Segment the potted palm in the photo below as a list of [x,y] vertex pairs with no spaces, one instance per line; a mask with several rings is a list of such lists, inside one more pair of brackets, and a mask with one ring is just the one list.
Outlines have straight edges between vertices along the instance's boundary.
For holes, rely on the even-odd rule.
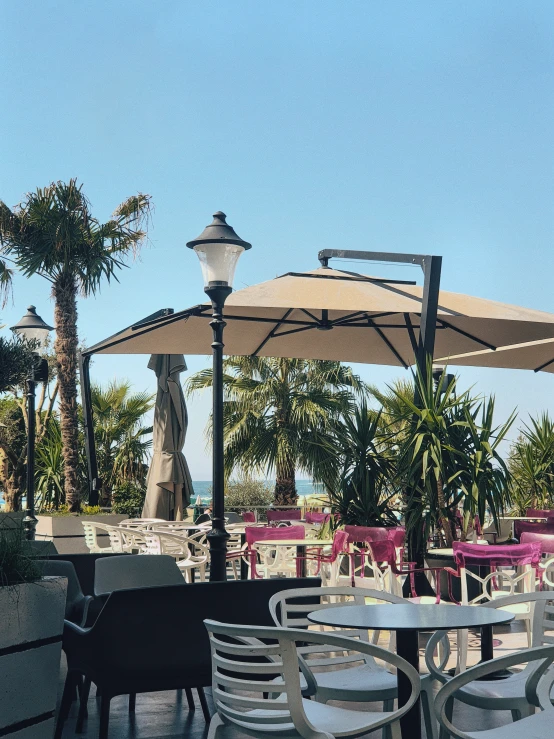
[[53,734],[54,722],[67,584],[66,578],[42,577],[39,564],[25,553],[22,526],[14,525],[0,528],[0,736],[8,735],[23,736],[22,730],[26,730],[25,737],[47,737]]

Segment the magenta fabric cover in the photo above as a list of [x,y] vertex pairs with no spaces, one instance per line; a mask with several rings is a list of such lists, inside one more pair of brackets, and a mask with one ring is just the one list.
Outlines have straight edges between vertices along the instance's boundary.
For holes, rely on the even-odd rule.
[[316,524],[323,523],[329,521],[330,517],[330,513],[310,512],[306,512],[306,516],[305,518],[306,522],[312,524]]
[[241,514],[242,518],[245,523],[255,523],[256,519],[255,517],[255,513],[251,511],[246,511]]
[[282,521],[301,520],[301,509],[293,509],[291,510],[267,510],[267,522],[278,521]]
[[541,509],[527,508],[525,516],[530,517],[543,517],[548,519],[550,517],[554,517],[554,510],[550,509]]
[[245,530],[246,541],[249,546],[258,541],[288,539],[305,539],[305,528],[301,525],[283,528],[267,527],[246,527]]
[[468,564],[500,566],[513,566],[530,564],[537,567],[541,557],[541,544],[537,542],[515,545],[490,545],[486,546],[453,541],[453,550],[455,562],[459,566],[464,566]]
[[389,538],[393,541],[395,547],[399,548],[404,546],[406,535],[406,529],[403,527],[396,527],[387,529]]
[[536,542],[540,544],[542,553],[554,553],[554,535],[550,535],[546,534],[529,532],[523,532],[521,539],[521,543],[524,544],[532,543]]
[[381,527],[367,527],[351,525],[346,525],[344,531],[348,534],[350,542],[363,542],[378,541],[388,539],[388,529]]
[[554,526],[547,521],[545,522],[521,521],[514,521],[514,534],[519,540],[524,532],[536,533],[540,533],[554,535]]
[[368,542],[368,547],[373,561],[380,563],[386,563],[393,566],[396,562],[396,549],[392,539],[387,539],[385,540]]
[[336,531],[333,538],[331,561],[335,561],[339,554],[347,552],[348,548],[348,542],[349,538],[347,533],[344,531]]

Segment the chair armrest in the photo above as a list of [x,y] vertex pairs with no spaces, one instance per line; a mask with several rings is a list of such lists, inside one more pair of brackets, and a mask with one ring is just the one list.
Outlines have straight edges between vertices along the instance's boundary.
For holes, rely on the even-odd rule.
[[[426,645],[425,654],[426,665],[432,677],[443,684],[449,681],[450,677],[444,674],[443,670],[447,663],[450,655],[450,645],[447,631],[436,631],[431,637]],[[444,654],[438,666],[434,663],[434,651],[441,642],[444,647]]]
[[82,615],[81,620],[79,626],[86,627],[87,617],[88,617],[89,607],[91,603],[94,599],[92,595],[86,595],[84,598]]
[[[543,675],[554,659],[554,645],[523,650],[514,654],[494,659],[474,666],[452,678],[440,689],[435,699],[435,712],[440,724],[451,736],[460,739],[473,739],[470,735],[454,727],[446,716],[446,704],[460,688],[473,681],[496,671],[527,662],[540,662],[530,675],[526,682],[526,698],[533,706],[539,702],[533,679],[536,672],[540,673],[539,680]],[[549,689],[554,676],[548,675],[547,680],[547,685],[543,684],[539,689],[541,707],[545,710],[554,710],[549,698]]]

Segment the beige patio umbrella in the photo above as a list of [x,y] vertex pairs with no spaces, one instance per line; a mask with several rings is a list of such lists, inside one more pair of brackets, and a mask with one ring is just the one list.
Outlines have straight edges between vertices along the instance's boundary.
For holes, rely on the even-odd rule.
[[[306,273],[290,272],[280,277],[234,292],[227,300],[225,307],[225,353],[239,355],[279,356],[405,366],[413,365],[418,341],[423,289],[413,283],[375,278],[365,275],[323,267]],[[554,338],[554,315],[543,312],[461,294],[440,291],[434,357],[451,356],[525,342]],[[104,354],[161,352],[192,354],[209,354],[212,337],[210,328],[211,304],[201,304],[181,312],[130,327],[92,347],[88,352]]]
[[472,366],[498,368],[532,370],[536,372],[541,371],[554,374],[554,338],[549,340],[526,342],[504,347],[494,351],[487,350],[441,358],[436,361],[458,366]]
[[193,490],[191,478],[187,463],[182,451],[184,446],[188,420],[187,410],[179,377],[181,372],[187,369],[183,354],[153,354],[147,366],[157,374],[158,388],[154,413],[153,436],[153,455],[147,479],[147,488],[145,501],[142,513],[142,518],[162,518],[168,520],[182,520],[184,508],[188,505]]

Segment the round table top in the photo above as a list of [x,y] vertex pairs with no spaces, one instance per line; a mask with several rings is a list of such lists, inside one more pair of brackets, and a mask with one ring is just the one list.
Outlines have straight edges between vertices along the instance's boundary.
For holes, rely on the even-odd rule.
[[506,611],[476,606],[397,604],[332,607],[308,613],[308,619],[314,623],[332,626],[363,629],[380,629],[398,631],[409,630],[422,631],[480,627],[508,623],[514,619],[515,615]]
[[300,546],[323,547],[332,545],[333,540],[326,540],[311,538],[307,538],[303,539],[277,539],[273,540],[269,539],[262,539],[254,542],[255,544],[273,546]]
[[521,516],[517,517],[507,516],[500,516],[498,520],[513,521],[517,521],[540,522],[545,522],[548,520],[546,517],[534,516]]

